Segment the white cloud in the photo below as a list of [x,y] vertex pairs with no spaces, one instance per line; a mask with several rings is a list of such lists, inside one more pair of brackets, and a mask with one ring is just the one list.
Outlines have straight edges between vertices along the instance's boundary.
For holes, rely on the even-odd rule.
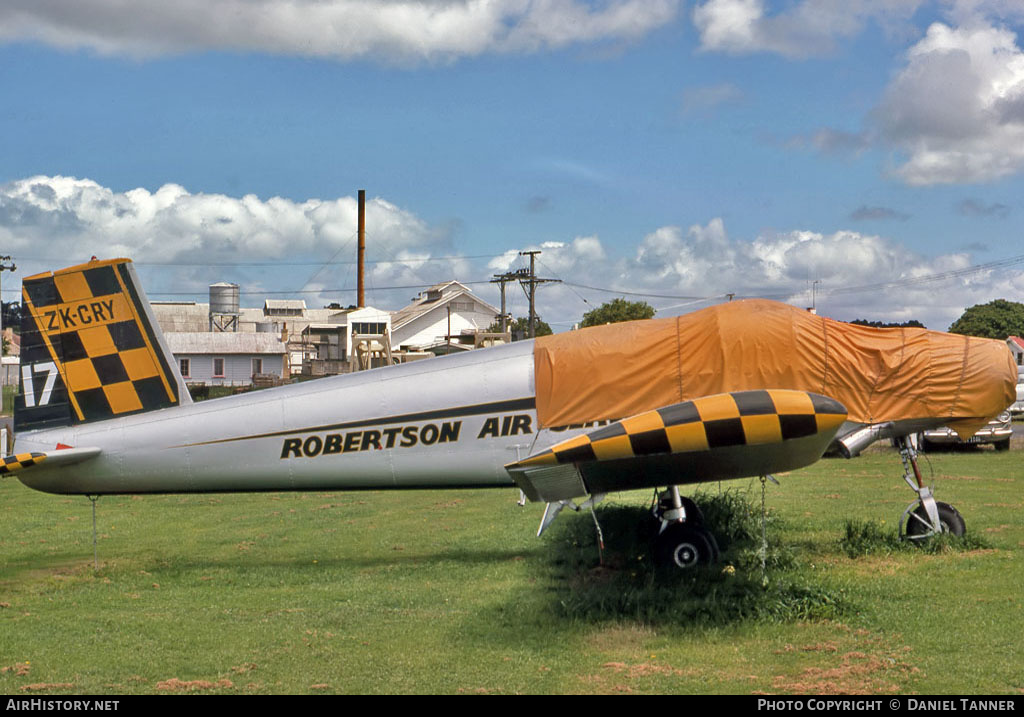
[[370,58],[391,61],[443,61],[489,53],[517,53],[555,49],[581,43],[634,41],[673,20],[680,0],[609,0],[596,4],[579,0],[217,0],[181,0],[171,3],[160,0],[77,0],[71,3],[30,0],[6,0],[0,7],[0,41],[35,40],[66,49],[88,48],[104,54],[146,57],[163,54],[212,50],[249,51],[340,59]]
[[[264,201],[252,194],[239,198],[218,194],[193,194],[177,184],[166,184],[153,192],[140,188],[120,193],[87,179],[39,176],[0,185],[0,238],[12,252],[74,255],[98,249],[132,254],[141,261],[159,262],[185,258],[197,252],[210,261],[223,257],[278,258],[297,253],[331,250],[350,240],[356,231],[357,213],[356,198],[348,197],[331,200],[311,199],[301,203],[275,196]],[[395,249],[427,245],[438,238],[423,221],[381,198],[367,201],[367,224]]]
[[[147,292],[155,298],[204,296],[211,281],[239,281],[244,293],[261,302],[268,292],[289,291],[312,306],[353,299],[356,220],[356,201],[353,197],[298,202],[278,197],[268,199],[193,193],[178,185],[118,192],[87,179],[37,176],[0,185],[0,244],[12,255],[20,270],[16,276],[5,275],[6,299],[14,298],[20,277],[98,257],[127,256],[137,260]],[[714,218],[702,225],[660,227],[637,239],[636,245],[610,252],[599,236],[587,235],[538,245],[537,275],[566,282],[541,284],[538,293],[540,315],[561,330],[619,292],[628,299],[645,299],[667,316],[720,300],[728,293],[775,298],[809,306],[812,281],[816,283],[818,305],[822,312],[840,319],[920,320],[932,328],[945,329],[968,306],[998,298],[1019,298],[1024,273],[1017,269],[957,274],[940,282],[920,280],[942,272],[961,272],[973,264],[967,252],[926,258],[885,237],[844,230],[828,234],[811,230],[766,232],[751,239],[730,237],[723,219]],[[469,282],[483,298],[497,304],[497,287],[488,283],[490,275],[529,265],[516,247],[485,264],[454,255],[449,237],[408,211],[376,197],[366,205],[370,265],[367,274],[368,302],[380,308],[399,309],[425,285],[453,278]],[[522,291],[509,290],[510,310],[518,316],[527,313]],[[874,287],[869,290],[847,291],[850,287]]]
[[[563,279],[567,284],[544,284],[538,293],[539,313],[547,321],[562,329],[581,318],[582,314],[617,295],[633,300],[646,300],[666,317],[725,300],[728,294],[774,298],[800,306],[811,306],[813,284],[819,312],[843,320],[861,318],[896,322],[917,319],[934,329],[945,330],[968,306],[997,298],[1018,296],[1024,277],[1022,271],[972,272],[935,281],[935,274],[968,269],[972,261],[966,252],[926,258],[884,237],[843,230],[829,234],[805,230],[763,234],[751,240],[730,238],[720,217],[704,225],[660,227],[642,238],[631,256],[615,261],[596,261],[591,257],[606,254],[598,236],[547,246],[540,257],[543,276]],[[612,290],[598,292],[585,286]]]
[[803,0],[785,5],[783,10],[772,13],[764,0],[706,0],[693,8],[692,19],[699,32],[702,50],[740,54],[768,52],[792,58],[803,58],[825,54],[834,50],[836,40],[855,36],[871,21],[880,24],[891,32],[904,25],[927,0]]
[[[354,260],[357,225],[357,201],[354,197],[298,202],[276,196],[265,200],[252,195],[236,198],[218,194],[192,194],[179,185],[167,184],[152,192],[141,188],[119,193],[88,179],[39,176],[0,185],[0,242],[15,259],[22,276],[98,257],[128,256],[144,267],[155,264],[172,265],[170,269],[147,272],[157,283],[146,287],[152,293],[202,291],[211,280],[223,279],[232,264],[262,263],[254,282],[276,284],[276,289],[299,289],[320,262]],[[375,285],[422,284],[469,269],[465,262],[450,260],[427,262],[433,257],[450,254],[448,236],[407,211],[379,197],[367,199],[367,237],[375,258],[391,260],[371,266],[367,279]],[[314,275],[311,286],[341,287],[345,271],[354,275],[351,265],[340,264]],[[294,261],[309,261],[302,268],[288,267]]]
[[984,182],[998,179],[1024,170],[1024,57],[1014,33],[1004,28],[978,23],[955,28],[935,22],[922,39],[907,52],[907,64],[890,85],[872,118],[879,141],[896,149],[899,159],[894,173],[910,185]]
[[[861,153],[868,149],[884,149],[892,153],[888,165],[893,176],[912,186],[977,183],[997,180],[1024,171],[1024,55],[1015,33],[1002,23],[1011,18],[1024,18],[1024,5],[996,0],[953,0],[942,7],[954,24],[936,22],[906,51],[904,64],[894,75],[860,131],[825,128],[790,139],[789,146],[796,148],[810,147],[823,152]],[[853,3],[863,11],[878,11],[887,2]],[[743,46],[749,51],[774,49],[752,40]],[[757,14],[755,24],[780,19]],[[742,0],[759,6],[759,0]],[[741,0],[710,0],[736,2]]]

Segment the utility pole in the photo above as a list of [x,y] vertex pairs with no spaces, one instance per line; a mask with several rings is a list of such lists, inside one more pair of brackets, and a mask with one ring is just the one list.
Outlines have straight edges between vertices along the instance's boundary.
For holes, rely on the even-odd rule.
[[[1,262],[10,262],[11,258],[10,256],[0,256],[0,274],[1,276],[3,271],[15,271],[17,267],[12,262],[8,265]],[[0,293],[0,343],[2,343],[3,325],[2,298],[2,293]]]
[[520,269],[512,272],[506,272],[502,274],[495,274],[490,283],[498,283],[500,287],[501,305],[501,309],[500,324],[502,333],[506,333],[508,329],[507,323],[508,317],[506,306],[505,286],[507,282],[525,279],[528,277],[528,270],[524,269]]
[[536,288],[538,284],[551,282],[560,283],[560,279],[542,279],[536,277],[535,268],[535,256],[543,252],[537,250],[530,250],[532,251],[519,252],[520,256],[530,256],[530,261],[529,274],[526,280],[521,279],[520,282],[527,294],[529,305],[529,338],[535,338],[536,318],[535,302]]
[[358,218],[357,233],[358,237],[357,248],[357,307],[362,309],[365,305],[364,280],[365,248],[365,190],[361,189],[358,192]]

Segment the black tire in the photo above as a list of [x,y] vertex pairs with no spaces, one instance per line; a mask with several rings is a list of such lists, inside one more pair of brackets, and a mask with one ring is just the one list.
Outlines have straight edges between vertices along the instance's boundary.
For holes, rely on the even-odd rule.
[[[961,537],[966,531],[964,519],[954,507],[946,503],[936,502],[942,532]],[[907,517],[906,536],[911,537],[924,536],[931,532],[931,524],[925,509],[922,504]]]
[[1010,439],[1008,438],[1004,440],[994,443],[995,449],[997,451],[1008,451],[1010,448]]
[[681,570],[687,570],[714,562],[717,558],[717,544],[709,532],[701,528],[685,523],[677,523],[668,526],[654,541],[654,551],[656,563],[659,567]]
[[702,527],[698,529],[703,532],[709,543],[712,549],[711,564],[719,563],[721,552],[718,543],[713,533]]

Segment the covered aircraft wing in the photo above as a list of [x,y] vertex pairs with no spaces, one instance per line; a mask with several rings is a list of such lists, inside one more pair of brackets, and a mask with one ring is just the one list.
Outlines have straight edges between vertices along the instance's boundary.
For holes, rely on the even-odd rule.
[[780,390],[754,390],[713,395],[645,412],[566,440],[505,467],[530,500],[557,501],[585,495],[663,485],[669,475],[678,484],[762,475],[796,469],[817,462],[848,415],[843,406],[833,399],[802,391]]
[[764,300],[730,302],[679,317],[615,324],[538,338],[534,349],[538,420],[545,428],[634,415],[702,396],[734,391],[764,389],[794,389],[828,396],[845,405],[851,421],[869,424],[892,420],[938,418],[963,435],[970,435],[1014,401],[1017,369],[1004,342],[913,328],[876,329],[830,320],[782,303]]

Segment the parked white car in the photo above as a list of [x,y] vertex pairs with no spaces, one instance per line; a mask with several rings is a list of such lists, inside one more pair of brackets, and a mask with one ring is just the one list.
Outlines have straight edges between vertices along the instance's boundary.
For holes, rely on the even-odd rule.
[[1024,414],[1024,374],[1018,373],[1018,382],[1016,386],[1016,401],[1009,408],[1010,413],[1014,416]]
[[961,440],[957,433],[946,427],[928,430],[918,434],[918,446],[923,450],[927,451],[930,447],[938,445],[958,445],[993,444],[996,450],[1000,451],[1009,450],[1013,431],[1010,411],[1004,411],[987,425],[965,441]]

